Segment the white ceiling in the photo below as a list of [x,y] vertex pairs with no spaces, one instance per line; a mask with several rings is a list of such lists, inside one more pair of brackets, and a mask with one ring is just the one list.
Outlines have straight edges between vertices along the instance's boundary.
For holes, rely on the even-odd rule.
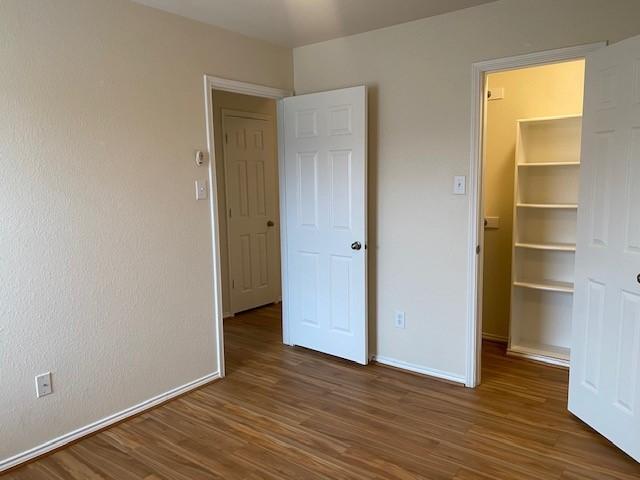
[[490,2],[494,0],[133,0],[146,5],[284,46],[295,47],[371,30]]

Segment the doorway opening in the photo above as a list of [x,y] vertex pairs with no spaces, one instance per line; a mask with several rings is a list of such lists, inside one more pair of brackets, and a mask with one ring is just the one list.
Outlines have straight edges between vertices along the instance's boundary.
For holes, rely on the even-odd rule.
[[[549,368],[545,370],[568,373],[567,410],[636,459],[640,458],[638,396],[633,393],[637,385],[639,295],[638,216],[633,214],[639,189],[637,175],[640,121],[637,50],[640,46],[640,37],[634,37],[610,46],[602,43],[473,64],[474,115],[472,122],[472,176],[470,256],[469,348],[467,380],[470,387],[480,383],[480,360],[483,320],[484,239],[485,201],[490,192],[482,181],[489,150],[487,119],[490,101],[496,103],[508,98],[508,92],[491,83],[491,73],[536,65],[544,65],[585,58],[583,119],[576,113],[556,113],[551,117],[526,118],[518,122],[514,155],[514,189],[509,344],[509,353],[549,363],[570,365],[570,372]],[[487,100],[489,89],[494,100]]]
[[213,121],[216,126],[214,142],[217,177],[217,200],[220,236],[221,273],[224,317],[229,318],[238,313],[281,301],[279,205],[277,150],[276,103],[274,99],[223,91],[213,90]]
[[[215,186],[219,236],[220,270],[223,322],[234,322],[236,315],[270,305],[280,304],[282,300],[280,221],[278,167],[277,101],[273,98],[214,89],[212,93],[216,181]],[[272,332],[279,335],[282,325],[281,314],[278,327]]]
[[486,76],[487,87],[483,187],[484,225],[482,323],[482,339],[507,344],[507,354],[565,367],[569,367],[580,162],[581,121],[584,85],[584,59],[492,73]]
[[473,142],[470,199],[472,207],[470,257],[469,343],[466,386],[474,387],[480,384],[482,342],[499,342],[509,354],[568,368],[570,352],[573,280],[580,162],[581,121],[586,54],[603,46],[599,43],[479,63],[473,66],[474,92]]
[[[278,163],[280,159],[279,144],[279,100],[290,95],[290,91],[204,75],[205,116],[207,127],[207,149],[210,153],[209,174],[214,294],[213,308],[217,340],[217,362],[220,376],[225,377],[224,319],[242,311],[268,304],[282,301],[280,260],[279,197]],[[286,322],[281,318],[283,341],[287,343]]]
[[368,362],[366,218],[367,89],[361,86],[296,96],[280,90],[205,76],[205,101],[207,116],[207,145],[212,157],[209,163],[209,177],[215,289],[214,306],[218,338],[218,361],[220,376],[224,376],[224,317],[279,301],[282,289],[282,340],[284,344],[300,346],[364,364]]

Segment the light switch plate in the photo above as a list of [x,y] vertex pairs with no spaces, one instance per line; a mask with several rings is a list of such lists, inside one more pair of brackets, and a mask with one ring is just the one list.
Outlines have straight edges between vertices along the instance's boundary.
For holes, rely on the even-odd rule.
[[485,218],[485,229],[499,229],[500,225],[500,217],[494,216],[488,216],[486,217]]
[[456,195],[465,195],[466,193],[466,176],[455,176],[454,178],[454,182],[453,193]]
[[207,180],[196,180],[195,184],[196,188],[196,200],[206,200],[208,196],[208,189]]
[[505,94],[504,89],[503,87],[496,87],[498,88],[493,88],[488,90],[488,100],[490,101],[504,99]]

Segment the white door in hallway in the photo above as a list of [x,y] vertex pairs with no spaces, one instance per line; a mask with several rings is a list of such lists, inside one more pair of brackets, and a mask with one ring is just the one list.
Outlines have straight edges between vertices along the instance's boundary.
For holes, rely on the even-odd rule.
[[231,310],[235,313],[277,301],[280,295],[280,254],[277,228],[278,212],[276,154],[274,120],[268,116],[223,110],[224,153],[229,262]]
[[595,52],[587,57],[582,142],[581,185],[577,240],[575,294],[573,318],[569,402],[569,410],[640,462],[640,107],[640,37],[636,37]]
[[284,168],[286,217],[283,221],[283,229],[286,233],[286,312],[290,333],[290,343],[358,362],[364,364],[368,363],[367,344],[367,282],[366,219],[367,208],[366,191],[366,136],[367,130],[366,87],[354,87],[340,90],[290,97],[283,100],[284,119]]

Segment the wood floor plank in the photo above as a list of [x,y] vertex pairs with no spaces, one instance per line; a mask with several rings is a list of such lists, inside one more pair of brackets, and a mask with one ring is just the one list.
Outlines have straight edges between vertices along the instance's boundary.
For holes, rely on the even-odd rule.
[[281,343],[280,308],[274,305],[237,315],[225,322],[227,377],[2,476],[8,480],[68,480],[84,479],[125,480],[214,479],[237,480],[279,479],[410,480],[534,480],[640,480],[640,465],[567,412],[568,371],[506,356],[504,346],[488,342],[483,345],[483,384],[476,390],[374,364],[366,367],[304,349],[285,346]]

